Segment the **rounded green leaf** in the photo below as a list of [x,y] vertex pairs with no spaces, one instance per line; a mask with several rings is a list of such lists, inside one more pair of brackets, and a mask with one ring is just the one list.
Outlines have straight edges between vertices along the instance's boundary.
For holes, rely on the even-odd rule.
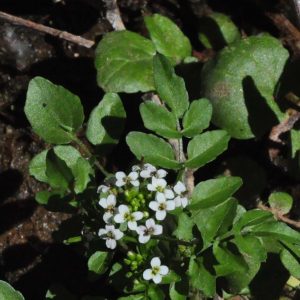
[[191,56],[192,48],[189,40],[183,33],[175,23],[168,18],[164,16],[157,14],[152,15],[154,16],[145,16],[145,23],[150,35],[150,37],[154,44],[158,52],[170,58],[174,59],[175,62],[178,63],[186,57]]
[[273,192],[269,197],[268,201],[271,207],[271,208],[275,209],[278,213],[283,214],[287,214],[291,210],[293,203],[293,199],[288,193],[280,192]]
[[96,251],[89,259],[88,262],[88,267],[89,271],[93,272],[99,275],[105,273],[108,267],[108,262],[109,256],[110,258],[109,252]]
[[177,76],[172,66],[167,58],[161,55],[157,54],[153,60],[154,74],[154,78],[155,88],[160,97],[171,109],[174,114],[178,118],[182,117],[185,112],[188,108],[189,104],[188,95],[183,78]]
[[201,133],[202,131],[208,127],[212,116],[212,106],[208,99],[203,98],[203,99],[196,100],[191,103],[189,108],[187,112],[185,114],[183,120],[183,129],[182,133],[186,136],[188,137],[192,137],[196,135]]
[[280,258],[282,263],[286,269],[290,272],[291,275],[299,279],[300,277],[300,265],[299,258],[298,258],[292,253],[288,250],[287,249],[283,249],[280,254]]
[[157,104],[153,102],[148,101],[140,105],[140,111],[141,115],[144,125],[147,129],[151,130],[162,136],[166,138],[180,138],[181,134],[177,130],[176,117],[163,106]]
[[176,161],[174,155],[172,147],[168,143],[162,139],[156,136],[151,134],[147,134],[140,132],[131,132],[126,136],[126,141],[130,149],[140,161],[143,157],[146,162],[154,164],[154,165],[172,169],[177,169],[180,167],[180,163]]
[[195,137],[189,142],[187,150],[188,154],[188,159],[185,163],[185,166],[189,168],[198,168],[204,165],[213,160],[227,149],[230,137],[226,131],[222,130],[215,130],[213,131],[208,131]]
[[26,101],[24,111],[34,131],[47,142],[57,144],[64,144],[68,143],[72,140],[75,133],[82,125],[84,118],[83,108],[80,101],[79,97],[73,94],[62,86],[56,85],[41,77],[36,77],[30,81],[27,93]]
[[97,145],[108,145],[117,144],[121,134],[122,134],[126,117],[126,112],[124,108],[123,104],[120,98],[117,94],[113,93],[107,93],[102,100],[93,110],[88,121],[86,135],[88,139],[92,144]]
[[155,53],[155,48],[151,41],[133,32],[125,30],[107,33],[97,46],[96,53],[95,64],[97,71],[97,79],[99,86],[107,92],[120,92],[133,93],[141,91],[142,92],[146,92],[154,89],[153,76],[153,69],[152,60]]
[[4,281],[0,280],[0,299],[3,300],[25,300],[21,293],[15,290],[11,285]]
[[223,47],[227,44],[230,44],[237,40],[241,38],[238,28],[236,26],[229,17],[221,13],[215,12],[201,19],[199,25],[199,39],[206,48],[210,48],[219,49]]
[[31,176],[36,177],[34,178],[42,182],[48,182],[48,179],[46,173],[46,158],[48,150],[45,150],[35,156],[30,162],[29,167],[29,172]]
[[242,179],[238,177],[219,177],[221,178],[207,180],[199,183],[193,190],[191,202],[189,206],[189,210],[196,210],[213,206],[217,205],[225,201],[237,191],[242,184]]
[[261,135],[271,128],[277,122],[277,118],[282,118],[283,116],[273,98],[274,90],[280,77],[288,57],[288,52],[277,39],[266,35],[254,36],[238,41],[223,49],[214,59],[210,61],[204,66],[202,74],[202,86],[204,96],[210,100],[213,106],[213,115],[212,122],[217,126],[227,130],[231,136],[241,139],[246,139]]

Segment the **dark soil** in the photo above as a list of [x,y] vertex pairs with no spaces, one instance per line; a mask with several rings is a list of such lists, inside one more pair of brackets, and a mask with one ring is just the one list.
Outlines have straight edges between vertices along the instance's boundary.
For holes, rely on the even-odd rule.
[[[62,283],[68,288],[81,294],[88,293],[96,289],[85,282],[86,269],[85,262],[77,253],[74,248],[65,246],[54,239],[53,234],[70,215],[63,213],[48,211],[34,201],[34,194],[46,187],[29,177],[28,164],[32,157],[47,147],[31,130],[23,112],[26,91],[29,80],[36,75],[43,76],[57,84],[61,84],[79,96],[84,104],[86,115],[98,103],[103,93],[96,83],[96,74],[93,64],[93,51],[52,37],[46,36],[35,31],[0,21],[0,251],[0,279],[7,280],[23,293],[26,299],[43,299],[48,288],[53,283]],[[272,11],[281,8],[295,21],[295,14],[288,4],[281,5],[281,1],[230,0],[226,1],[209,1],[197,0],[161,0],[157,1],[137,0],[120,0],[119,5],[124,23],[128,29],[145,34],[146,32],[143,22],[143,14],[160,13],[173,19],[191,39],[194,49],[204,57],[209,54],[204,52],[197,38],[197,19],[210,10],[223,12],[231,16],[243,33],[248,35],[263,31],[267,31],[278,37],[282,37],[281,33],[265,15],[265,11]],[[98,41],[103,34],[113,29],[105,18],[105,8],[101,1],[94,0],[34,1],[1,0],[0,10]],[[233,174],[241,175],[236,161],[232,162],[232,157],[239,155],[238,166],[242,163],[250,176],[241,193],[246,204],[251,207],[254,198],[276,187],[291,192],[299,203],[300,189],[297,181],[270,162],[267,156],[269,144],[263,141],[252,142],[233,142],[223,169],[230,169]],[[110,169],[126,168],[132,158],[123,142],[106,160]],[[136,119],[140,95],[136,95],[128,102],[124,101],[129,115],[128,120]],[[219,169],[219,161],[203,169],[200,178],[209,177]],[[138,126],[128,121],[127,130]],[[298,215],[297,208],[294,216]]]

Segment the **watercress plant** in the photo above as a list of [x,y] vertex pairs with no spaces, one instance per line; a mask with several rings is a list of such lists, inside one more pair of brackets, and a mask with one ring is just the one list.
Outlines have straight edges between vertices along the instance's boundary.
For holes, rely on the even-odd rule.
[[[190,99],[183,79],[175,73],[174,65],[190,60],[191,48],[189,40],[171,20],[157,14],[144,20],[151,40],[129,31],[108,33],[100,42],[96,52],[96,64],[99,85],[107,92],[86,121],[79,97],[39,76],[31,80],[27,94],[25,112],[34,132],[48,143],[49,147],[33,158],[29,167],[32,176],[49,185],[49,189],[37,193],[36,200],[50,209],[64,209],[77,215],[81,221],[78,235],[70,235],[64,241],[69,244],[80,243],[84,246],[88,267],[94,278],[106,278],[114,290],[117,299],[198,299],[227,293],[232,294],[247,293],[249,284],[257,273],[270,251],[279,254],[284,265],[294,277],[299,277],[300,234],[284,223],[278,221],[272,211],[256,209],[246,211],[233,195],[241,187],[242,181],[240,177],[223,176],[200,182],[194,187],[193,173],[216,158],[227,149],[231,137],[249,138],[254,134],[244,119],[249,113],[244,102],[239,74],[225,73],[235,53],[250,51],[277,51],[279,57],[273,67],[262,57],[262,63],[268,64],[266,71],[255,59],[250,69],[251,59],[247,58],[239,67],[241,73],[256,80],[262,79],[265,71],[269,73],[276,68],[271,78],[264,78],[258,86],[273,112],[280,118],[282,114],[274,103],[269,102],[287,56],[285,51],[274,38],[268,36],[254,37],[243,40],[236,33],[233,46],[223,49],[217,58],[206,66],[203,75],[204,94],[209,98]],[[123,132],[126,113],[118,92],[134,93],[140,91],[153,93],[140,106],[140,114],[145,127],[150,133],[133,131],[127,134],[126,143],[138,161],[127,170],[120,170],[113,174],[105,169],[95,147],[101,145],[110,148],[117,143]],[[285,195],[272,194],[269,199],[271,208],[286,214],[290,209],[292,200]],[[208,130],[212,116],[221,129]],[[224,111],[230,115],[225,122],[221,118]],[[236,114],[228,113],[228,109],[237,107]],[[97,174],[102,174],[104,179],[100,183]],[[219,101],[228,96],[226,104]]]

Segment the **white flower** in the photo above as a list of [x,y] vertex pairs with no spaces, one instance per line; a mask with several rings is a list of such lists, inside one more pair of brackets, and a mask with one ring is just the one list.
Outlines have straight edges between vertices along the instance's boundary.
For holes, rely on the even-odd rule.
[[149,184],[147,185],[147,189],[150,191],[155,191],[156,193],[156,199],[159,200],[172,199],[174,198],[174,194],[172,190],[167,188],[166,189],[167,184],[166,180],[157,178],[156,177],[152,177],[152,179],[151,184]]
[[138,165],[133,165],[132,167],[132,171],[137,172],[141,170],[140,166]]
[[118,214],[115,215],[114,220],[117,223],[123,223],[127,222],[129,229],[134,230],[136,230],[137,226],[137,222],[135,221],[141,220],[143,217],[143,213],[138,211],[136,212],[130,212],[130,210],[128,206],[124,205],[120,205],[118,208]]
[[188,199],[185,195],[187,190],[185,185],[180,181],[178,181],[174,187],[174,190],[177,196],[176,196],[174,200],[176,205],[176,207],[178,207],[182,206],[183,208],[187,206],[188,204]]
[[147,243],[150,239],[151,235],[158,235],[162,234],[163,229],[161,225],[155,224],[155,221],[151,218],[145,222],[145,226],[143,225],[137,227],[136,232],[138,233],[139,237],[139,239],[138,237],[140,243]]
[[110,194],[107,198],[101,198],[99,202],[99,205],[104,208],[105,212],[103,216],[103,220],[107,223],[110,222],[110,221],[114,214],[115,213],[116,199],[115,195]]
[[161,266],[161,262],[159,258],[157,257],[153,257],[150,263],[151,267],[151,269],[146,269],[143,273],[143,278],[146,280],[153,280],[154,283],[157,284],[161,282],[162,281],[162,277],[168,274],[169,270],[168,266],[162,265]]
[[176,209],[175,208],[175,201],[171,200],[167,200],[163,198],[160,198],[155,201],[151,201],[149,204],[149,206],[152,210],[156,212],[155,216],[157,220],[164,220],[168,211]]
[[115,249],[116,247],[116,241],[122,238],[124,234],[118,229],[116,229],[114,225],[106,225],[104,230],[104,228],[99,229],[98,235],[104,239],[106,240],[106,244],[107,248],[111,249]]
[[130,172],[128,176],[123,172],[118,172],[115,174],[116,180],[117,178],[116,185],[116,186],[121,187],[129,183],[136,187],[140,184],[138,180],[138,173],[136,172]]
[[154,176],[158,178],[163,178],[167,175],[167,171],[166,171],[162,169],[157,170],[154,166],[148,163],[146,163],[143,167],[142,171],[140,172],[140,176],[143,178],[149,178],[153,176]]
[[105,193],[109,192],[110,188],[109,186],[104,185],[100,185],[97,190],[97,193]]

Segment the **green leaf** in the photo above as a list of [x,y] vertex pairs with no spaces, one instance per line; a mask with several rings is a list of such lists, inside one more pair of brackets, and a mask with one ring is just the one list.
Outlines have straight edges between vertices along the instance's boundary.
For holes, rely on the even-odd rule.
[[282,263],[286,269],[290,272],[291,275],[299,279],[300,277],[300,266],[299,259],[292,253],[288,250],[287,249],[283,249],[280,254],[280,258]]
[[212,106],[210,102],[206,99],[204,98],[202,99],[196,100],[191,103],[189,108],[187,112],[185,114],[183,120],[183,128],[184,128],[182,132],[186,137],[192,137],[196,135],[201,133],[202,131],[208,127],[212,116]]
[[[60,195],[58,191],[39,191],[41,192],[37,192],[35,196],[35,200],[40,204],[43,205],[47,205],[51,197]],[[61,196],[62,198],[62,195]]]
[[174,283],[170,284],[170,286],[169,295],[171,300],[186,300],[186,296],[181,294],[179,290],[178,292],[176,289],[176,283]]
[[192,230],[194,225],[193,221],[186,213],[182,212],[181,212],[178,217],[178,221],[177,228],[174,232],[174,234],[178,239],[188,241],[193,239],[193,234]]
[[184,80],[180,77],[176,75],[174,69],[168,60],[168,59],[161,55],[157,54],[153,59],[155,88],[161,99],[170,107],[177,118],[182,117],[185,112],[188,108],[189,104],[188,96],[185,85]]
[[181,277],[176,273],[174,271],[170,270],[168,274],[162,277],[162,280],[160,284],[168,284],[176,282],[179,282],[181,279]]
[[192,286],[196,289],[198,289],[203,292],[205,296],[209,297],[213,297],[215,295],[216,291],[216,280],[215,276],[210,273],[205,267],[203,263],[203,257],[195,258],[196,257],[191,257],[189,265],[188,274],[190,278],[190,282]]
[[90,175],[94,175],[93,169],[89,162],[81,156],[80,152],[71,146],[55,146],[54,149],[55,154],[62,160],[67,164],[68,168],[70,168],[75,180],[74,190],[76,193],[80,193],[84,191],[90,181]]
[[222,130],[215,130],[213,131],[208,131],[199,135],[195,137],[189,142],[187,150],[188,154],[188,159],[185,163],[185,166],[189,168],[199,168],[213,160],[227,149],[230,137],[226,131]]
[[154,165],[172,169],[178,169],[181,165],[175,159],[172,147],[168,143],[162,139],[155,136],[156,135],[141,133],[143,132],[131,132],[126,136],[126,141],[130,149],[140,161],[143,157],[146,162],[154,164]]
[[239,220],[235,223],[233,228],[235,232],[239,233],[243,228],[245,228],[257,225],[263,223],[267,221],[274,220],[274,215],[270,212],[258,209],[254,209],[252,210],[247,211],[238,219]]
[[216,236],[220,235],[226,232],[232,224],[236,212],[237,206],[237,200],[230,198],[219,205],[210,207],[205,209],[200,209],[196,211],[192,211],[192,216],[193,220],[200,232],[203,240],[203,244],[204,249],[208,247]]
[[145,295],[143,294],[134,294],[136,295],[131,295],[123,297],[118,298],[118,300],[143,300],[145,299]]
[[51,299],[58,300],[77,300],[77,297],[72,294],[63,286],[59,284],[52,284],[48,291],[47,291],[45,299],[47,300]]
[[79,97],[73,94],[62,86],[55,85],[49,81],[41,77],[36,77],[30,81],[27,93],[26,101],[24,111],[34,131],[48,143],[61,144],[66,144],[73,140],[75,133],[82,125],[84,118],[83,108],[80,101]]
[[29,167],[29,172],[31,176],[35,177],[35,179],[39,180],[39,181],[47,183],[48,181],[48,179],[46,173],[46,158],[48,150],[45,150],[35,156],[30,162]]
[[155,53],[155,48],[152,42],[136,33],[125,30],[107,33],[97,46],[95,64],[97,71],[97,79],[99,86],[107,92],[123,92],[127,93],[144,92],[154,90],[153,75],[153,69],[152,60]]
[[152,284],[151,284],[148,289],[148,297],[152,300],[164,299],[165,297],[164,298],[164,293],[160,287],[156,285]]
[[236,245],[241,253],[244,257],[250,257],[258,262],[265,262],[267,258],[267,253],[261,241],[257,238],[253,236],[246,236],[236,235],[233,241]]
[[25,300],[21,293],[15,290],[11,285],[4,281],[0,280],[0,299],[5,300]]
[[[220,13],[212,13],[206,17],[205,17],[200,20],[199,29],[199,39],[203,45],[207,48],[212,48],[217,49],[223,48],[226,44],[230,44],[241,38],[239,31],[235,24],[231,21],[230,17]],[[215,28],[217,25],[217,29]]]
[[192,195],[191,204],[190,202],[189,209],[192,211],[217,205],[225,201],[231,196],[239,189],[242,184],[242,179],[239,177],[224,177],[226,176],[215,179],[213,179],[201,182],[194,188]]
[[141,115],[144,125],[147,129],[151,130],[162,136],[166,138],[180,138],[181,134],[177,130],[176,117],[163,106],[157,104],[149,101],[140,105],[140,111]]
[[227,130],[232,137],[242,139],[246,139],[261,135],[271,128],[276,122],[276,117],[280,119],[285,115],[280,110],[273,98],[274,90],[280,77],[288,57],[288,51],[284,48],[279,40],[267,35],[262,35],[258,36],[254,36],[238,41],[223,49],[214,59],[210,61],[204,66],[202,74],[202,81],[203,95],[210,100],[213,106],[213,116],[212,121],[217,126]]
[[178,63],[188,56],[191,56],[192,48],[189,40],[183,33],[175,23],[168,18],[164,16],[157,14],[152,15],[154,16],[147,16],[144,18],[146,26],[149,32],[151,40],[152,40],[158,52],[169,58],[173,59],[177,63]]
[[297,130],[293,129],[290,131],[291,137],[291,150],[292,158],[295,158],[296,154],[300,149],[300,130]]
[[125,123],[126,116],[126,112],[120,98],[117,94],[113,93],[107,93],[96,107],[92,111],[88,121],[86,135],[88,139],[93,145],[108,144],[117,144],[120,137],[123,131]]
[[274,219],[267,222],[262,223],[258,225],[251,227],[251,233],[253,233],[258,236],[270,236],[275,239],[277,239],[280,241],[284,241],[297,244],[298,245],[300,245],[300,233],[294,230],[284,223],[276,221]]
[[46,174],[48,178],[48,181],[51,187],[61,189],[65,191],[67,190],[73,178],[71,171],[67,165],[64,160],[60,159],[55,153],[53,149],[52,149],[48,151],[46,159]]
[[108,267],[108,261],[110,256],[109,252],[96,251],[93,255],[91,255],[88,261],[88,267],[89,271],[93,272],[99,275],[105,273]]
[[289,213],[290,209],[291,210],[293,203],[293,199],[288,193],[280,192],[273,192],[269,197],[268,201],[271,207],[271,208],[275,209],[278,213],[283,214],[283,215]]

